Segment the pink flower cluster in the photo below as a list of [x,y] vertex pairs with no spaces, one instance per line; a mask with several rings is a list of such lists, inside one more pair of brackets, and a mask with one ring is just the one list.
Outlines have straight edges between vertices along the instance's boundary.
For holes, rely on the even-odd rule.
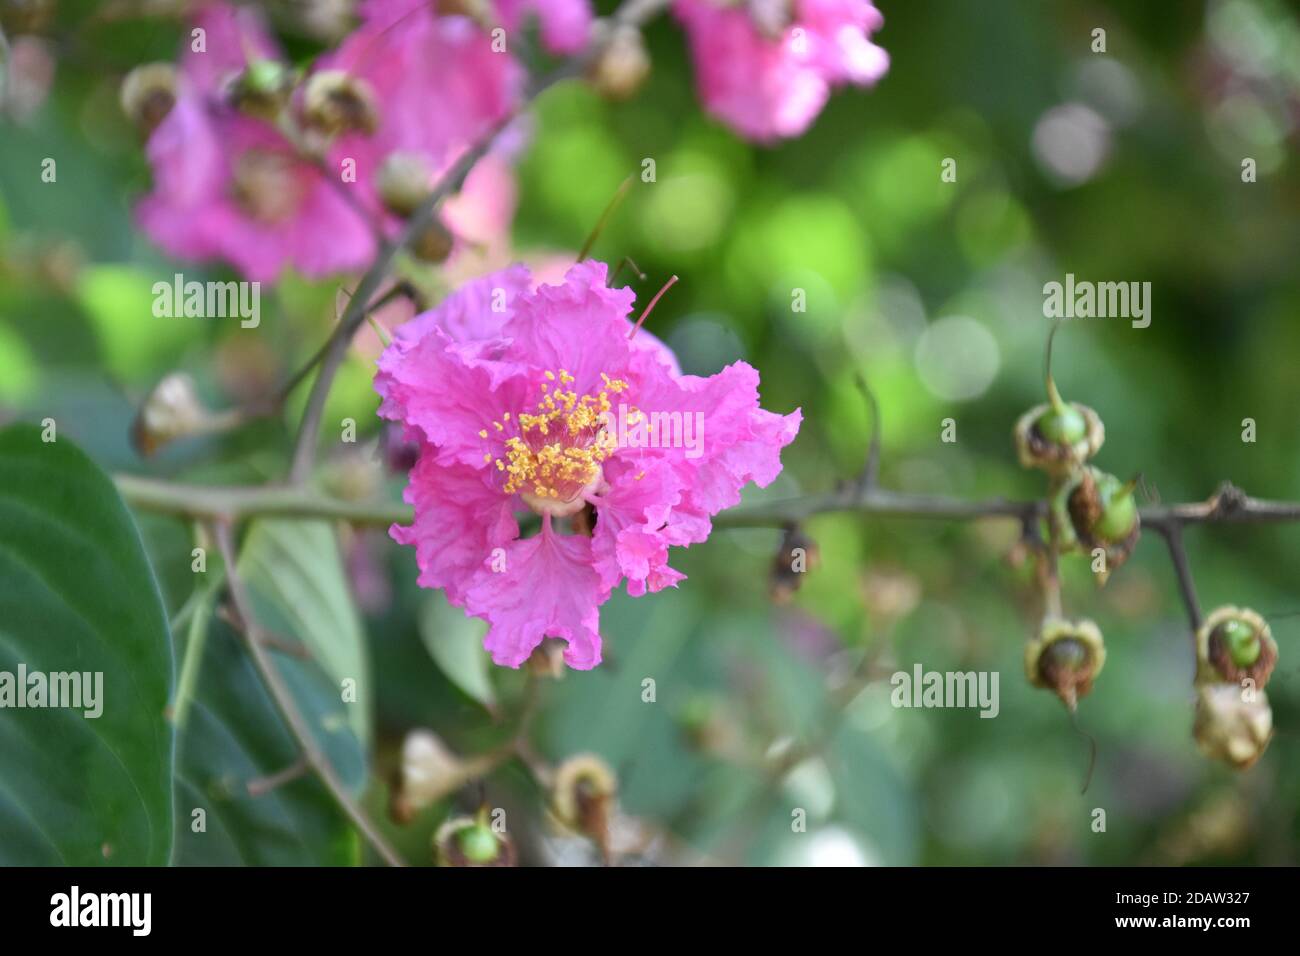
[[707,110],[751,140],[766,142],[803,134],[823,108],[833,87],[845,84],[872,86],[889,69],[888,53],[870,41],[870,34],[883,26],[883,18],[870,0],[753,0],[744,4],[725,0],[676,0],[672,10],[687,32],[702,99]]
[[[366,266],[375,253],[375,225],[389,235],[399,229],[399,221],[384,211],[376,181],[385,160],[397,152],[418,158],[429,171],[429,186],[467,148],[513,112],[521,92],[525,73],[511,54],[494,49],[492,33],[467,16],[439,14],[428,0],[368,0],[361,8],[362,23],[339,47],[316,62],[281,116],[261,116],[232,104],[231,89],[240,79],[271,67],[287,76],[291,72],[257,11],[216,1],[200,8],[180,61],[174,107],[150,137],[146,150],[154,173],[154,191],[141,202],[136,213],[144,230],[169,253],[183,258],[228,261],[249,279],[273,281],[287,265],[313,277]],[[303,89],[327,70],[346,77],[376,109],[374,128],[344,130],[314,156],[290,128],[303,105]],[[588,0],[496,0],[496,20],[509,28],[528,14],[538,16],[544,41],[559,53],[583,46],[592,19]],[[475,167],[457,201],[442,212],[450,231],[474,237],[474,225],[484,218],[474,207],[496,205],[501,177],[488,161]]]
[[[414,524],[390,530],[395,540],[415,547],[421,586],[444,589],[451,603],[490,623],[485,645],[497,663],[518,668],[547,636],[566,641],[565,660],[572,668],[589,669],[600,662],[599,607],[622,582],[636,596],[677,584],[684,576],[668,565],[668,548],[704,541],[711,531],[711,516],[738,503],[743,484],[768,485],[781,470],[780,450],[796,437],[801,412],[781,416],[759,408],[758,372],[740,361],[709,377],[682,375],[671,352],[648,333],[635,331],[629,316],[635,296],[629,288],[608,288],[606,265],[589,260],[572,267],[561,284],[535,287],[521,265],[469,282],[439,305],[402,326],[380,360],[375,386],[382,397],[380,415],[399,422],[420,451],[404,497],[414,506]],[[603,415],[619,404],[642,416],[692,416],[700,422],[697,454],[667,442],[636,448],[610,441]],[[517,514],[541,515],[539,532],[522,538]]]

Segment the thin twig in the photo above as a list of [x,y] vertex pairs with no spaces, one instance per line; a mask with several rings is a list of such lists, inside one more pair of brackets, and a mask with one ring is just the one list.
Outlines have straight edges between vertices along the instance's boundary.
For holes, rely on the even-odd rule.
[[405,866],[404,862],[392,848],[354,799],[317,742],[306,719],[298,707],[292,693],[274,664],[263,642],[263,636],[252,610],[252,603],[236,567],[236,560],[228,521],[217,521],[212,528],[226,567],[229,592],[246,629],[246,645],[255,665],[305,760],[320,779],[335,801],[379,855],[391,866]]
[[1202,616],[1192,574],[1182,539],[1182,523],[1178,521],[1169,521],[1165,523],[1153,525],[1154,529],[1164,537],[1177,578],[1180,593],[1188,615],[1193,636],[1199,631],[1202,621]]
[[881,449],[881,417],[879,403],[874,393],[863,376],[859,374],[855,376],[857,386],[862,393],[870,411],[872,422],[867,457],[858,481],[859,496],[874,486],[878,478]]

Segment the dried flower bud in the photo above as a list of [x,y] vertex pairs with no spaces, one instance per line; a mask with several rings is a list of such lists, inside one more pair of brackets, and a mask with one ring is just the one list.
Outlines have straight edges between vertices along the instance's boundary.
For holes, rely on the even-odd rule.
[[410,251],[418,259],[433,264],[441,263],[449,257],[454,247],[455,241],[451,231],[435,216],[414,238],[410,245]]
[[557,679],[563,678],[566,670],[563,656],[568,643],[558,638],[547,637],[539,644],[525,661],[525,665],[530,673],[538,677]]
[[1106,554],[1106,574],[1122,565],[1132,552],[1140,536],[1140,516],[1135,496],[1136,480],[1124,483],[1114,476],[1095,468],[1085,468],[1069,487],[1066,502],[1071,525],[1079,543],[1087,550],[1102,548]]
[[1027,644],[1025,651],[1025,669],[1028,680],[1033,686],[1051,688],[1072,712],[1076,708],[1078,699],[1088,694],[1096,677],[1100,674],[1105,662],[1105,649],[1102,635],[1096,624],[1088,619],[1073,622],[1058,618],[1044,619],[1038,635]]
[[164,445],[177,438],[200,434],[208,430],[212,419],[210,413],[200,401],[193,378],[186,373],[174,372],[161,379],[144,401],[133,423],[131,433],[132,443],[139,453],[148,458]]
[[508,867],[516,865],[517,859],[513,844],[506,834],[496,832],[487,820],[486,812],[482,812],[476,817],[461,816],[450,818],[441,825],[434,835],[435,858],[438,865],[446,867]]
[[1209,683],[1223,681],[1240,685],[1245,680],[1253,681],[1253,686],[1261,689],[1267,684],[1278,658],[1278,649],[1267,621],[1253,609],[1223,606],[1214,610],[1204,621],[1197,634],[1197,683]]
[[176,69],[171,63],[151,63],[136,67],[127,74],[120,89],[120,100],[124,113],[146,138],[165,118],[175,104],[176,94]]
[[259,59],[251,62],[228,82],[225,94],[229,103],[243,113],[272,122],[278,119],[288,101],[292,83],[289,70],[280,62],[267,59]]
[[1245,769],[1255,763],[1265,750],[1272,735],[1272,713],[1265,693],[1260,690],[1245,690],[1237,684],[1225,683],[1202,684],[1198,690],[1194,728],[1194,735],[1201,750],[1208,757],[1224,761],[1237,769]]
[[40,32],[47,24],[56,10],[56,0],[5,0],[0,6],[0,23],[6,32],[15,35]]
[[614,28],[614,33],[588,68],[588,80],[601,95],[612,100],[624,100],[630,98],[641,88],[651,69],[651,62],[645,47],[640,30],[635,27],[623,25]]
[[593,754],[580,754],[568,758],[556,770],[551,790],[551,808],[555,819],[567,828],[585,835],[602,845],[607,841],[617,786],[616,775],[603,760]]
[[788,603],[801,584],[804,574],[818,566],[821,560],[818,545],[797,526],[788,526],[785,530],[780,549],[774,559],[770,575],[769,592],[772,600],[778,604]]
[[419,729],[409,733],[403,742],[399,786],[393,797],[390,809],[393,820],[403,824],[410,822],[416,813],[458,789],[465,780],[464,763],[446,747],[442,740],[430,731]]
[[770,41],[779,42],[793,21],[793,13],[791,0],[745,0],[749,16],[758,32]]
[[371,136],[378,127],[379,113],[374,92],[367,82],[342,70],[329,69],[315,72],[307,79],[303,93],[302,110],[304,124],[310,129],[327,137],[332,137],[345,132],[361,132]]
[[1048,380],[1049,403],[1030,408],[1018,421],[1013,431],[1019,460],[1023,467],[1041,469],[1055,476],[1066,476],[1078,465],[1094,457],[1104,442],[1104,425],[1095,411],[1079,403],[1067,403],[1062,400],[1053,382]]
[[431,193],[432,171],[425,159],[417,153],[398,151],[387,155],[378,172],[376,182],[380,196],[386,208],[395,215],[405,219],[415,212]]

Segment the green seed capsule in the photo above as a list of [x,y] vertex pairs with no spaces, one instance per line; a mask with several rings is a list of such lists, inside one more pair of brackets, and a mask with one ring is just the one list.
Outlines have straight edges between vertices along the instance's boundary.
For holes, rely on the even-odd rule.
[[1063,405],[1058,408],[1049,408],[1035,421],[1035,428],[1042,438],[1053,443],[1063,445],[1072,445],[1084,438],[1087,433],[1087,424],[1083,415],[1071,405]]
[[1261,654],[1261,643],[1254,628],[1244,621],[1233,618],[1220,625],[1217,632],[1226,643],[1232,660],[1238,667],[1247,668],[1254,664]]
[[1098,495],[1102,508],[1100,516],[1092,529],[1095,537],[1111,542],[1120,542],[1130,535],[1138,518],[1138,509],[1131,485],[1123,484],[1114,476],[1104,475],[1098,482]]
[[467,859],[475,863],[489,863],[496,859],[500,851],[498,840],[490,827],[479,824],[475,824],[460,831],[456,838],[461,851]]

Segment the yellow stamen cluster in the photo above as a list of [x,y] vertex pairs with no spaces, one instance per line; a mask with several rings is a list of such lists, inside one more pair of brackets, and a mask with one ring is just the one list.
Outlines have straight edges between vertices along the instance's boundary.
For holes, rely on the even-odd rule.
[[[594,394],[579,394],[569,387],[575,383],[575,377],[562,368],[558,373],[547,371],[541,387],[542,396],[532,413],[521,413],[517,416],[518,434],[505,438],[505,457],[495,459],[495,467],[506,475],[504,490],[508,493],[523,492],[541,498],[570,501],[600,475],[602,462],[615,450],[612,437],[605,434],[606,414],[612,410],[610,395],[626,391],[628,383],[602,374],[602,387]],[[511,416],[507,413],[503,422],[491,422],[491,429],[504,433]],[[490,430],[484,429],[479,436],[486,438]]]

